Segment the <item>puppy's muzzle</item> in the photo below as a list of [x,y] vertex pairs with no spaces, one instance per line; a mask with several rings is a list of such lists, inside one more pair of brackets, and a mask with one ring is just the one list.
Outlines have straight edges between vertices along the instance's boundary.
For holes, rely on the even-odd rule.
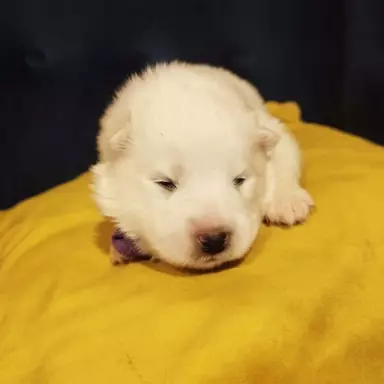
[[227,231],[211,231],[213,232],[199,234],[197,237],[197,241],[201,251],[204,254],[212,256],[219,254],[226,250],[230,243],[231,233]]

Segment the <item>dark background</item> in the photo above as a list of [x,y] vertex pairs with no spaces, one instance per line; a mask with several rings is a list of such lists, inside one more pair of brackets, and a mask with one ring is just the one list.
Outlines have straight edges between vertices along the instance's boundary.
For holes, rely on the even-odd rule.
[[95,141],[98,119],[115,88],[131,73],[150,63],[161,60],[178,59],[222,65],[237,72],[257,85],[267,99],[296,101],[301,105],[306,120],[332,125],[383,144],[384,136],[381,116],[384,104],[384,0],[239,0],[235,1],[215,0],[142,1],[118,0],[0,0],[0,198],[0,210],[8,207],[23,199],[74,177],[88,168],[96,160]]

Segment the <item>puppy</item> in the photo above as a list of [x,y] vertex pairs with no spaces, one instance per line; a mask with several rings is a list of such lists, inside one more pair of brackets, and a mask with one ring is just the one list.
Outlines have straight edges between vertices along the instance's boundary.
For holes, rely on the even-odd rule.
[[305,221],[314,203],[310,195],[300,185],[300,156],[297,144],[281,122],[269,114],[259,93],[251,84],[225,69],[179,62],[172,62],[147,68],[143,73],[131,77],[121,88],[101,119],[101,128],[98,138],[99,162],[92,169],[94,177],[94,197],[102,213],[115,221],[120,231],[130,238],[134,238],[143,253],[150,254],[174,266],[200,270],[208,270],[244,257],[254,241],[262,221],[290,225]]

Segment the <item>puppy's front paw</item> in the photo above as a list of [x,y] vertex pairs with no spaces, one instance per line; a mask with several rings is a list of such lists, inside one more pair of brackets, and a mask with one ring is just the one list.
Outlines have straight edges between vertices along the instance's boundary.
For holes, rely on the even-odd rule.
[[127,236],[119,230],[117,230],[113,233],[112,238],[110,252],[110,258],[113,265],[117,265],[126,264],[131,262],[140,261],[150,260],[151,256],[143,251],[139,246],[139,242],[137,238]]
[[267,223],[274,224],[286,225],[290,226],[305,221],[309,214],[311,209],[315,205],[313,199],[307,191],[299,187],[276,190],[270,200],[265,203],[264,219]]
[[119,253],[113,246],[111,246],[109,255],[110,255],[111,264],[115,266],[126,264],[130,262],[131,260],[128,258]]

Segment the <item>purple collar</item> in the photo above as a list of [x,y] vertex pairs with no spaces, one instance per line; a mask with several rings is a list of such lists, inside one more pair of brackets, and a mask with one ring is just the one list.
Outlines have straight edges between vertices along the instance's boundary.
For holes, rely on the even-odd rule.
[[138,247],[138,246],[134,239],[125,236],[121,231],[116,229],[112,236],[112,245],[114,248],[127,262],[134,261],[150,260],[151,256],[142,252]]

